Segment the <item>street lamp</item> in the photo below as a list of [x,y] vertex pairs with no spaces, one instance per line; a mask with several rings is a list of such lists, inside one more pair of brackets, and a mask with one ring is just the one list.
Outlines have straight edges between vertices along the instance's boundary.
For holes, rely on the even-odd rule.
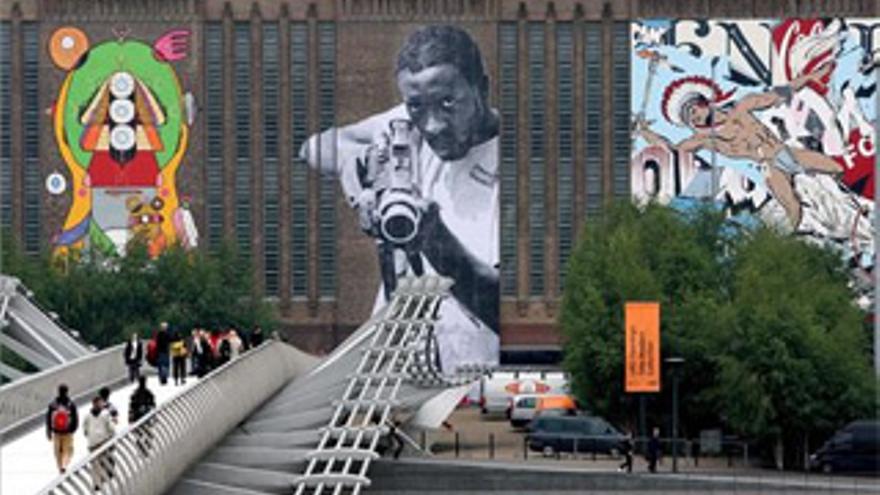
[[672,469],[674,473],[678,472],[677,460],[678,456],[678,396],[679,374],[679,370],[685,361],[682,357],[675,356],[666,358],[664,362],[669,366],[673,384],[673,396],[672,441],[672,450],[673,460]]

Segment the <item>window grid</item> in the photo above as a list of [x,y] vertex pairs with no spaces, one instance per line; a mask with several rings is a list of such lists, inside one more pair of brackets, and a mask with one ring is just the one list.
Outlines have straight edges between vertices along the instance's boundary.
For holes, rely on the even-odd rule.
[[216,252],[223,240],[224,191],[223,176],[224,110],[223,91],[223,35],[221,22],[208,22],[205,28],[205,109],[206,143],[205,177],[206,183],[207,234],[209,247]]
[[601,26],[600,22],[587,22],[585,26],[585,99],[585,171],[586,211],[588,218],[598,214],[602,206],[602,119],[604,103],[602,97],[602,59]]
[[246,21],[235,22],[234,31],[234,95],[233,99],[235,126],[235,182],[234,186],[235,206],[235,230],[238,249],[241,255],[247,257],[251,255],[251,168],[250,158],[251,120],[250,116],[251,108],[250,100],[251,96],[250,23]]
[[262,37],[262,97],[263,119],[263,204],[264,222],[263,227],[264,255],[264,295],[274,296],[278,294],[280,254],[279,221],[279,207],[280,195],[278,179],[279,115],[279,32],[277,23],[264,23]]
[[[336,196],[337,179],[330,174],[320,177],[318,251],[319,271],[318,276],[319,296],[324,297],[334,297],[336,289]],[[319,48],[319,90],[319,124],[321,129],[326,129],[335,125],[335,53],[336,35],[334,22],[320,22],[318,26]],[[335,160],[335,156],[321,157],[321,160]]]
[[33,22],[23,22],[22,26],[23,46],[23,99],[23,144],[24,236],[24,248],[27,253],[34,254],[40,252],[42,235],[41,230],[41,174],[39,157],[40,153],[40,124],[41,112],[39,98],[39,62],[40,50],[38,25]]
[[545,154],[545,90],[545,31],[543,22],[532,22],[528,23],[529,93],[528,109],[529,113],[529,218],[530,230],[529,234],[530,256],[529,270],[530,294],[534,296],[542,295],[544,291],[545,186],[545,172],[544,168]]
[[557,76],[558,128],[557,143],[558,159],[557,182],[558,203],[557,218],[559,246],[559,278],[559,288],[563,287],[568,257],[571,250],[573,235],[574,191],[573,171],[574,159],[574,83],[573,65],[574,47],[573,32],[571,23],[560,23],[557,27]]
[[500,148],[501,173],[500,178],[501,224],[500,241],[500,259],[501,289],[503,295],[515,295],[517,278],[517,111],[518,104],[517,63],[518,52],[517,48],[518,30],[515,22],[501,23],[499,30],[500,62],[500,109],[501,117]]
[[0,24],[0,110],[0,160],[0,209],[0,228],[10,227],[12,212],[12,173],[11,150],[11,119],[9,110],[11,106],[10,78],[11,66],[11,42],[10,23],[3,20]]
[[291,292],[294,297],[304,297],[307,293],[308,267],[308,237],[309,233],[307,204],[308,170],[307,165],[299,156],[300,147],[304,144],[308,136],[308,63],[308,35],[307,24],[303,22],[291,23],[290,71],[291,85],[290,84],[292,110],[291,115],[291,133],[293,144],[290,157],[291,207]]
[[630,193],[630,149],[631,145],[630,112],[630,26],[628,22],[615,22],[613,26],[612,58],[613,62],[612,105],[612,128],[613,176],[613,193],[616,198],[628,198]]

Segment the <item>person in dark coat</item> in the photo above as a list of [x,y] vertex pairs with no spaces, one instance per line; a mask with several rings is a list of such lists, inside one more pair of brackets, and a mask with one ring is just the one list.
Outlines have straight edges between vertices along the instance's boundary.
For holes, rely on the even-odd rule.
[[169,327],[167,322],[162,322],[156,335],[157,363],[160,385],[164,385],[167,383],[170,363],[170,349],[171,337],[169,333]]
[[67,384],[61,384],[58,388],[58,396],[49,404],[46,416],[46,433],[49,440],[53,442],[53,450],[59,472],[64,474],[73,456],[73,436],[79,425],[79,420],[76,405],[70,398]]
[[206,330],[203,329],[200,334],[199,337],[200,344],[202,351],[200,358],[200,365],[199,376],[200,378],[211,371],[214,366],[215,358],[214,351],[211,345],[210,338],[210,333]]
[[[133,425],[153,410],[156,406],[154,394],[146,387],[146,377],[141,376],[137,387],[130,397],[129,412],[129,424]],[[151,425],[145,424],[135,431],[137,445],[142,454],[146,456],[150,449],[153,437],[150,426]]]
[[250,347],[255,348],[259,347],[264,341],[264,336],[262,330],[260,326],[256,326],[250,336]]
[[129,383],[134,383],[140,375],[140,369],[143,359],[143,346],[136,332],[132,332],[130,340],[126,344],[124,351],[124,360],[128,370]]
[[656,473],[657,466],[661,453],[661,448],[659,436],[660,432],[659,428],[654,427],[647,446],[647,460],[649,464],[649,471],[652,473]]
[[623,472],[624,470],[628,473],[632,473],[633,463],[633,441],[631,432],[628,431],[621,442],[621,452],[624,457],[624,462],[619,467],[619,471]]

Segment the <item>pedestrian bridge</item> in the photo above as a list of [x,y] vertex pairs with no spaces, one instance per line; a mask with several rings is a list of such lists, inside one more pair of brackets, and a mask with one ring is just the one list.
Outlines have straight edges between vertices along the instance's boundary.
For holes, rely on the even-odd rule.
[[[98,451],[72,464],[65,475],[47,479],[38,494],[93,494],[91,460],[111,450],[116,463],[113,478],[99,493],[153,494],[358,493],[370,486],[370,465],[379,457],[376,450],[392,419],[407,416],[409,424],[436,427],[451,412],[480,370],[474,370],[452,377],[440,373],[432,327],[441,301],[448,295],[449,281],[437,277],[403,280],[390,303],[324,359],[318,359],[279,341],[270,341],[218,369],[186,389],[163,396],[163,404],[135,424],[119,428],[116,437]],[[54,470],[50,447],[37,423],[61,379],[80,369],[108,368],[101,377],[91,377],[71,390],[94,389],[96,383],[121,383],[125,375],[120,348],[112,348],[16,382],[6,395],[33,396],[10,429],[20,434],[3,448],[11,457],[42,442],[49,471]],[[138,447],[137,440],[147,433],[154,439],[146,455]],[[117,389],[117,405],[127,402],[127,389]],[[21,485],[9,493],[31,493]],[[169,388],[152,387],[162,393]]]

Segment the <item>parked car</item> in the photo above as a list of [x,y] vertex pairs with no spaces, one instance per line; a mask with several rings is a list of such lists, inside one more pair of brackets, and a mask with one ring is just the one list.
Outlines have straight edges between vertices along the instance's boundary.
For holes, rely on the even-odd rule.
[[558,452],[602,453],[616,456],[624,439],[624,435],[604,419],[596,416],[557,416],[541,414],[532,421],[527,438],[528,448],[533,451],[541,452],[546,456],[552,455]]
[[508,417],[512,426],[517,427],[521,427],[527,425],[538,414],[542,411],[553,410],[558,410],[563,413],[559,415],[567,415],[565,411],[570,411],[573,416],[577,408],[574,400],[569,395],[555,395],[521,394],[514,397],[511,401],[508,410]]
[[815,453],[810,456],[810,469],[828,473],[835,472],[863,472],[880,473],[880,421],[874,420],[854,421],[837,432]]

